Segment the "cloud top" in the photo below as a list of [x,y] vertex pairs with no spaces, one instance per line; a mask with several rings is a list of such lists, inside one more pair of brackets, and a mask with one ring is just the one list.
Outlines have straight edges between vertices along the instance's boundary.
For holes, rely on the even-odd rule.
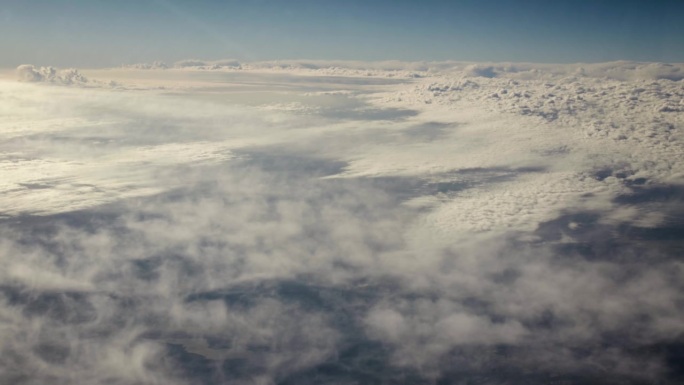
[[46,67],[36,67],[33,65],[25,64],[17,67],[16,72],[17,80],[21,82],[42,82],[67,85],[80,84],[88,83],[88,79],[75,69],[58,70],[55,68],[50,66]]

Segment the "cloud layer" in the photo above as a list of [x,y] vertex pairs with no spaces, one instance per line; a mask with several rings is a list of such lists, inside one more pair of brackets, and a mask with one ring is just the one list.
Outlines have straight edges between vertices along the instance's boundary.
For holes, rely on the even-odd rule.
[[18,71],[24,79],[52,84],[3,83],[0,93],[0,167],[3,171],[0,264],[0,383],[145,384],[458,383],[464,379],[480,383],[678,383],[684,372],[678,361],[684,330],[684,267],[680,259],[684,194],[681,185],[681,119],[668,109],[680,108],[680,82],[568,78],[564,68],[553,68],[529,80],[515,71],[480,65],[387,82],[390,72],[341,78],[289,67],[286,75],[251,71],[241,62],[242,75],[214,70],[93,72],[97,84],[107,84],[106,74],[119,76],[117,88],[57,87],[55,72],[27,66]]

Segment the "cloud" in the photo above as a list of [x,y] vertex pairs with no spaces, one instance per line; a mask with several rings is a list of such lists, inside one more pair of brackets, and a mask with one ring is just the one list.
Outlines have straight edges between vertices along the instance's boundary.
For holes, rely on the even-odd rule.
[[19,81],[32,82],[38,82],[44,80],[44,75],[32,65],[21,65],[16,68],[17,76]]
[[[551,377],[572,383],[649,381],[676,384],[679,367],[673,363],[684,329],[682,265],[678,259],[682,188],[672,186],[681,170],[677,115],[655,107],[679,103],[677,85],[666,79],[651,83],[567,78],[562,67],[528,80],[505,78],[499,68],[484,64],[470,69],[488,77],[443,72],[429,79],[382,82],[314,75],[298,68],[281,77],[257,72],[231,75],[233,83],[205,88],[212,71],[146,71],[146,76],[164,84],[175,76],[189,87],[168,84],[168,89],[112,90],[5,82],[0,93],[0,151],[4,215],[0,224],[0,381],[16,383],[246,383],[367,382],[408,383],[448,381],[463,378],[484,382],[545,383]],[[521,111],[545,111],[541,100],[567,103],[554,120]],[[272,107],[294,102],[311,107],[306,115]],[[50,79],[50,72],[26,66],[24,76]]]
[[[397,365],[418,367],[428,372],[438,370],[440,359],[456,347],[468,346],[513,345],[522,340],[528,331],[517,321],[501,322],[494,323],[486,316],[480,316],[470,313],[457,302],[452,302],[441,300],[433,301],[425,300],[409,301],[391,305],[381,305],[370,311],[365,320],[371,338],[378,338],[395,346],[394,359]],[[392,310],[396,306],[399,310]]]
[[[621,81],[658,80],[681,81],[684,77],[684,66],[680,63],[657,63],[622,61],[603,63],[584,63],[560,64],[489,62],[481,63],[452,61],[420,62],[386,61],[312,60],[284,60],[241,62],[233,59],[214,60],[186,59],[175,62],[173,67],[181,69],[214,70],[279,71],[341,76],[420,78],[446,74],[457,77],[494,78],[528,80],[570,77],[594,79],[608,79]],[[167,68],[166,64],[159,62],[134,64],[127,67],[141,69],[160,69]]]
[[127,65],[126,64],[125,68],[138,69],[166,69],[170,67],[164,62],[160,61],[155,61],[151,63],[139,63]]
[[53,67],[42,67],[38,68],[28,64],[18,66],[16,70],[17,80],[24,82],[44,82],[67,85],[88,83],[88,79],[83,76],[77,69],[70,69],[59,71]]
[[[182,346],[179,363],[194,355],[224,365],[224,369],[213,372],[213,376],[245,381],[260,377],[280,378],[321,363],[334,354],[340,334],[331,324],[331,317],[322,309],[285,292],[269,300],[269,289],[240,287],[241,282],[259,282],[270,278],[278,280],[313,273],[338,281],[349,274],[345,268],[338,272],[333,266],[339,262],[352,266],[365,263],[374,249],[388,243],[386,224],[379,223],[373,233],[355,231],[363,220],[354,218],[355,206],[370,204],[344,190],[338,199],[315,198],[325,191],[313,191],[310,203],[301,202],[304,193],[288,183],[281,186],[254,174],[258,170],[247,170],[242,174],[219,182],[219,190],[199,190],[182,194],[180,202],[173,195],[138,201],[141,210],[118,212],[117,218],[104,219],[92,235],[83,232],[88,220],[77,215],[72,225],[62,224],[58,216],[51,230],[33,237],[30,245],[22,245],[23,231],[16,234],[20,238],[3,250],[3,261],[9,264],[4,277],[3,296],[11,301],[2,307],[3,317],[11,313],[16,317],[5,337],[38,332],[28,331],[21,325],[40,323],[46,332],[55,329],[67,331],[66,343],[75,348],[61,348],[52,361],[80,380],[132,382],[164,382],[166,377],[195,376],[196,369],[190,365],[179,374],[162,364],[169,359],[168,345]],[[3,345],[9,355],[25,359],[51,351],[42,341],[13,340]],[[268,189],[276,186],[284,193],[271,206]],[[16,375],[28,376],[33,366],[21,365]],[[127,364],[140,369],[139,373],[129,370],[114,374]],[[342,252],[355,253],[357,262],[344,258]],[[49,375],[64,378],[55,369],[46,370]],[[84,347],[86,337],[98,349]],[[20,269],[30,269],[34,275],[18,274]],[[22,261],[11,258],[19,253],[27,256]],[[88,285],[76,286],[72,282],[92,282]],[[333,189],[324,193],[341,194]],[[244,303],[238,298],[245,292]]]
[[[50,213],[89,207],[125,197],[154,194],[182,183],[179,179],[153,182],[153,175],[160,177],[180,165],[201,165],[224,161],[232,157],[231,149],[262,143],[284,140],[287,128],[305,124],[307,117],[299,119],[273,112],[268,114],[254,109],[227,108],[219,105],[198,103],[161,95],[143,95],[133,92],[112,93],[102,89],[41,88],[26,84],[8,84],[7,92],[2,95],[6,126],[3,132],[4,148],[0,163],[7,179],[0,185],[5,201],[3,212],[7,214],[28,213]],[[254,126],[260,126],[262,130],[255,134]]]
[[238,69],[241,67],[241,63],[239,61],[232,59],[225,59],[213,61],[207,61],[195,59],[185,59],[174,63],[174,68],[188,68],[205,69],[209,69],[214,70],[227,68],[234,69]]
[[[648,264],[588,260],[541,245],[519,245],[495,236],[453,245],[447,250],[429,247],[428,239],[406,244],[416,213],[406,211],[379,187],[351,181],[322,180],[315,182],[291,160],[276,157],[286,176],[250,162],[185,174],[188,188],[155,197],[140,198],[106,209],[42,219],[44,228],[19,224],[6,233],[3,256],[6,305],[2,314],[16,316],[13,335],[35,322],[69,332],[70,343],[81,347],[83,338],[94,338],[105,352],[89,351],[90,362],[72,352],[68,362],[96,369],[136,348],[146,370],[129,378],[163,382],[165,377],[196,376],[198,362],[206,363],[213,378],[284,379],[329,363],[362,336],[382,343],[389,349],[390,366],[435,378],[455,366],[477,370],[480,356],[467,353],[504,345],[517,350],[518,370],[542,367],[552,372],[594,374],[593,361],[624,363],[638,359],[628,348],[674,340],[681,332],[681,265],[671,260]],[[47,354],[46,341],[7,344],[22,354]],[[635,374],[632,366],[609,369],[631,376],[663,376],[656,357],[647,357],[652,370]],[[169,361],[188,362],[180,374],[161,364]],[[497,367],[511,364],[510,360],[500,356],[488,364]],[[584,345],[588,353],[573,357],[571,350]],[[85,337],[100,329],[109,337]],[[599,347],[603,340],[612,347],[611,353]],[[609,342],[610,334],[621,335],[620,342]],[[126,360],[117,365],[135,365]],[[34,275],[18,274],[22,269]]]

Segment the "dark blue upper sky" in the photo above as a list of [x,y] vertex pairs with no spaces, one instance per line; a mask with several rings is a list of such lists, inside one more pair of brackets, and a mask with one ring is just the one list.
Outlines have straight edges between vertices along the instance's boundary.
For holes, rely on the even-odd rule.
[[684,62],[684,0],[665,1],[499,0],[436,1],[368,0],[364,1],[250,0],[237,1],[219,0],[0,0],[0,66],[5,67],[26,63],[63,66],[107,66],[156,60],[173,61],[186,58],[255,60],[294,59],[519,61],[540,62],[592,62],[622,60]]

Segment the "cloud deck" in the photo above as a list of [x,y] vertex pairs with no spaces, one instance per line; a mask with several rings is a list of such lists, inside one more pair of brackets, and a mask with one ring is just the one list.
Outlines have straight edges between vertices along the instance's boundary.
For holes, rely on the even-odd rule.
[[621,62],[590,65],[361,62],[209,62],[190,60],[172,65],[157,63],[121,69],[65,71],[21,65],[18,82],[3,79],[0,89],[0,262],[0,382],[28,384],[37,382],[143,384],[459,383],[464,377],[478,383],[678,383],[684,375],[680,360],[684,328],[682,244],[684,163],[682,65]]

